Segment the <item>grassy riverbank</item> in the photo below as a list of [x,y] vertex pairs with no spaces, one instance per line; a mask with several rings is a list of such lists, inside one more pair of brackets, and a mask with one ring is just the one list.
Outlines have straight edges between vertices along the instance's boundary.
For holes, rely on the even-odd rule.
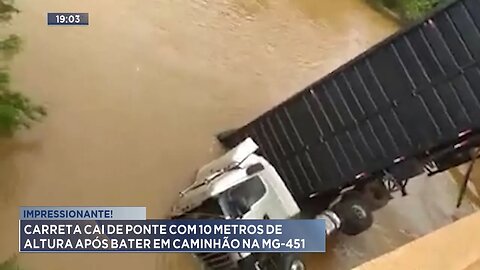
[[402,23],[408,23],[422,18],[428,14],[433,9],[440,5],[445,5],[455,0],[366,0],[369,2],[376,8],[384,12],[398,20]]

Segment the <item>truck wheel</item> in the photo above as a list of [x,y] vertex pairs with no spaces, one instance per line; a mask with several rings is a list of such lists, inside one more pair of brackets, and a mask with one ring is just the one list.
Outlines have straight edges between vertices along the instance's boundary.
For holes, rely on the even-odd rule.
[[279,269],[292,270],[304,270],[306,269],[305,265],[301,259],[295,256],[289,255],[291,256],[286,256],[285,260],[284,261],[284,267]]
[[341,221],[340,231],[347,235],[351,235],[351,236],[359,234],[370,228],[373,223],[373,216],[371,211],[364,199],[355,192],[351,194],[347,194],[338,204],[334,206],[332,210],[338,215]]
[[277,254],[270,258],[269,263],[265,264],[261,269],[270,270],[305,270],[306,268],[304,263],[297,255],[293,254]]
[[375,181],[366,184],[358,190],[361,192],[362,196],[370,209],[374,211],[385,207],[392,198],[390,193],[385,187],[381,181]]

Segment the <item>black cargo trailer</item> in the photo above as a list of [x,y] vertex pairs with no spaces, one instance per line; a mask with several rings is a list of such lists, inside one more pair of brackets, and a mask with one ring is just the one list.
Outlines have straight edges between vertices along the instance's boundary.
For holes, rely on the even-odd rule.
[[230,147],[250,136],[260,147],[260,153],[274,165],[295,197],[299,200],[334,193],[348,186],[359,186],[374,180],[382,180],[390,190],[403,189],[408,179],[426,170],[431,174],[470,160],[469,151],[479,144],[478,135],[480,120],[480,0],[460,0],[436,12],[426,20],[396,34],[370,49],[241,128],[218,137],[225,146]]

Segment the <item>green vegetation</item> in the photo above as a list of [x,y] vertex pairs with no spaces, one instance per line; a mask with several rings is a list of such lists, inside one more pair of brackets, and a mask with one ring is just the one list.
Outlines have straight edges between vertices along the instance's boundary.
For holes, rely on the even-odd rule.
[[0,270],[20,270],[20,268],[17,263],[16,257],[13,257],[2,263],[0,263]]
[[[0,40],[0,136],[12,136],[16,130],[23,128],[29,128],[33,122],[38,121],[46,114],[46,110],[41,106],[34,103],[27,97],[23,94],[17,91],[11,90],[10,77],[7,62],[17,53],[21,50],[21,39],[16,35],[12,34]],[[9,0],[0,0],[0,23],[7,23],[12,19],[12,15],[19,12],[13,5],[13,1]]]
[[14,55],[20,51],[21,47],[21,40],[19,36],[12,34],[6,38],[2,40],[0,40],[0,52],[2,53],[2,57],[4,60],[8,60],[14,56]]
[[13,14],[18,13],[19,13],[19,10],[14,7],[13,4],[13,0],[1,0],[0,3],[0,22],[9,22],[12,18]]
[[407,22],[414,21],[418,19],[422,18],[426,15],[433,9],[439,5],[443,5],[447,3],[454,1],[452,0],[368,0],[378,8],[386,9],[391,15],[393,15],[403,22]]

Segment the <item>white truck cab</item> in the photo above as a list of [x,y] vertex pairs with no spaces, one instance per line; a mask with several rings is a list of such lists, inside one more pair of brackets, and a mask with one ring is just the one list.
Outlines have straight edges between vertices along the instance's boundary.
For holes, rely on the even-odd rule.
[[296,202],[273,166],[262,157],[253,153],[259,148],[250,137],[218,159],[202,167],[198,172],[194,183],[180,194],[179,202],[173,207],[173,216],[182,215],[199,206],[208,199],[216,198],[222,212],[221,216],[227,219],[263,219],[267,218],[276,219],[287,219],[299,214],[300,210]]
[[[204,219],[208,218],[227,219],[289,219],[298,217],[301,213],[301,208],[294,198],[275,168],[263,157],[254,153],[259,148],[251,138],[248,138],[222,156],[199,169],[193,184],[180,193],[179,199],[172,209],[171,218]],[[266,269],[299,270],[305,269],[303,262],[292,254],[261,254],[239,253],[200,253],[195,255],[200,259],[206,269]],[[336,212],[328,209],[322,209],[321,213],[312,218],[325,218],[326,226],[326,232],[318,232],[329,234],[341,228],[342,220]],[[362,207],[358,208],[351,213],[356,215],[361,214]]]

